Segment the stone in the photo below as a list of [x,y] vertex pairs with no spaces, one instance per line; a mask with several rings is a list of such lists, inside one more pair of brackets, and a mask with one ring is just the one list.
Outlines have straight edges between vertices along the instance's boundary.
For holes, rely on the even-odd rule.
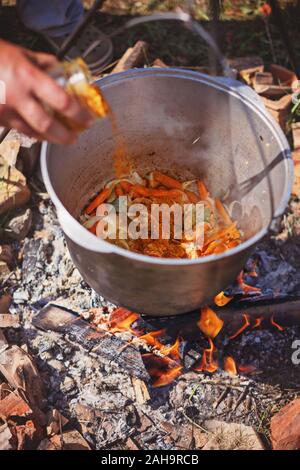
[[18,143],[19,149],[17,156],[17,165],[20,170],[27,176],[31,176],[35,168],[39,157],[40,151],[40,142],[33,138],[31,138],[20,132],[12,128],[8,133],[4,139],[3,144],[9,145],[10,142],[14,142]]
[[30,208],[21,211],[11,219],[9,221],[5,226],[5,234],[11,239],[19,241],[23,240],[28,234],[31,228],[32,224],[32,212]]
[[9,309],[12,299],[11,295],[7,294],[4,294],[0,299],[0,313],[7,313]]
[[54,409],[47,413],[47,435],[50,436],[61,433],[60,432],[62,428],[63,429],[69,421],[58,411],[58,410]]
[[292,104],[292,94],[287,94],[282,97],[278,100],[272,100],[268,98],[262,96],[261,98],[263,101],[266,108],[281,127],[284,132],[286,127],[286,123]]
[[[62,434],[63,444],[63,450],[81,450],[85,451],[92,450],[87,442],[77,430],[72,430],[70,431],[65,432]],[[51,442],[53,443],[53,438],[50,438]],[[54,436],[55,439],[59,436]]]
[[285,67],[275,64],[271,64],[269,69],[273,76],[275,80],[278,84],[291,87],[295,81],[296,82],[298,80],[296,74],[292,71],[288,69]]
[[8,266],[12,266],[14,263],[14,258],[13,251],[10,245],[0,245],[0,261],[5,262]]
[[292,194],[300,198],[300,149],[293,151],[292,154],[294,165],[294,182],[292,190]]
[[74,380],[72,377],[68,376],[66,376],[63,382],[60,387],[61,390],[66,393],[70,392],[75,389],[76,385]]
[[18,328],[20,325],[20,319],[18,314],[13,314],[15,315],[4,313],[0,313],[0,328]]
[[3,279],[10,275],[10,270],[6,262],[0,261],[0,279]]
[[11,140],[7,141],[4,139],[0,144],[0,156],[4,158],[8,165],[13,166],[17,165],[16,164],[18,155],[20,147],[20,142],[17,140]]
[[264,447],[258,435],[253,427],[242,424],[234,423],[227,423],[222,421],[212,420],[208,420],[202,425],[208,432],[212,434],[208,441],[202,449],[203,450],[264,450]]
[[297,398],[284,407],[276,414],[272,417],[271,422],[271,437],[272,445],[274,450],[300,450],[300,398]]
[[0,157],[0,215],[14,208],[25,204],[29,201],[30,197],[30,191],[27,185],[25,176],[15,168],[8,165],[2,157]]
[[297,123],[292,123],[292,128],[293,144],[294,150],[296,150],[300,149],[300,122],[295,122]]
[[253,81],[253,86],[256,92],[259,93],[263,92],[266,88],[274,83],[273,75],[269,72],[256,72]]
[[[8,343],[4,334],[0,328],[0,353],[6,349],[7,349],[8,345]],[[1,389],[0,392],[1,394]]]
[[258,56],[246,56],[232,59],[229,59],[229,65],[233,70],[237,71],[238,75],[249,85],[251,85],[254,77],[257,72],[264,72],[264,64],[262,58]]
[[126,450],[135,451],[140,450],[140,449],[135,442],[131,437],[129,437],[126,442],[125,445]]
[[56,370],[60,372],[64,370],[65,369],[64,364],[56,359],[50,359],[48,362],[49,366]]
[[154,59],[156,60],[154,61],[152,66],[155,67],[163,68],[168,67],[160,58],[156,58],[158,59]]
[[20,396],[15,393],[11,393],[1,400],[0,401],[0,417],[5,420],[13,416],[23,417],[31,415],[32,411],[28,405]]
[[0,426],[0,449],[1,451],[8,450],[16,450],[17,447],[16,440],[13,436],[8,425],[4,424],[5,425]]
[[17,346],[14,345],[7,349],[0,354],[0,371],[10,385],[15,389],[22,390],[22,396],[24,396],[35,413],[38,414],[40,408],[42,408],[44,402],[43,383],[31,356]]

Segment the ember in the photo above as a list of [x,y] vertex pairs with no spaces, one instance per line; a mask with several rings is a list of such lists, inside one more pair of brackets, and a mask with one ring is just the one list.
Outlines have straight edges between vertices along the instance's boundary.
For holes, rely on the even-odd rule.
[[244,278],[244,272],[242,271],[239,275],[237,279],[237,282],[240,288],[244,294],[255,293],[261,293],[261,289],[257,287],[252,286],[245,283]]
[[272,325],[280,331],[284,331],[286,329],[280,325],[274,320],[274,316],[272,316],[270,321]]
[[250,324],[250,320],[249,315],[245,314],[243,316],[245,321],[244,325],[240,328],[238,330],[236,333],[228,338],[232,340],[238,337],[244,330],[248,328]]
[[166,356],[165,357],[161,357],[151,353],[147,353],[142,355],[145,364],[147,368],[149,374],[153,380],[153,387],[159,387],[167,385],[174,381],[177,377],[181,374],[183,367],[173,360]]

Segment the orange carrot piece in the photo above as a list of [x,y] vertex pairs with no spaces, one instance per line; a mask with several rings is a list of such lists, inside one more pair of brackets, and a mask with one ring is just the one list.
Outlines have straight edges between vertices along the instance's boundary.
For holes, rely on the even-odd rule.
[[150,189],[145,187],[141,185],[132,185],[131,189],[133,192],[139,196],[146,197],[150,195]]
[[96,224],[95,222],[94,226],[93,226],[89,229],[88,229],[92,234],[96,235],[97,222]]
[[197,204],[199,202],[199,198],[195,193],[191,191],[185,190],[185,194],[186,194],[188,198],[190,203],[195,204]]
[[219,199],[215,199],[215,205],[218,213],[223,220],[226,225],[231,225],[232,223],[232,221],[227,211],[222,203]]
[[105,189],[101,191],[85,210],[85,213],[89,215],[90,214],[92,213],[94,209],[96,209],[99,205],[103,203],[107,200],[111,193],[111,188],[105,188]]
[[122,196],[124,195],[124,191],[121,185],[120,186],[120,182],[117,186],[116,184],[115,191],[115,193],[117,197]]
[[162,173],[158,171],[154,171],[153,174],[154,180],[155,180],[166,187],[170,189],[182,189],[182,184],[178,181],[177,180]]
[[127,181],[120,181],[120,183],[119,183],[121,187],[124,191],[125,193],[129,193],[133,186],[133,184],[132,184]]
[[197,185],[199,193],[201,200],[206,200],[209,195],[209,193],[205,185],[202,181],[197,181]]

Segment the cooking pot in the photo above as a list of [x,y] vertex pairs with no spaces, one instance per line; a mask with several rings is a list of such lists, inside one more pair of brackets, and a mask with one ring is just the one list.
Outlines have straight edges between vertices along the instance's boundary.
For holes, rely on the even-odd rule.
[[[175,315],[193,310],[208,302],[238,275],[255,246],[268,232],[271,223],[282,215],[290,197],[293,174],[293,166],[287,141],[281,129],[265,109],[259,97],[249,88],[236,81],[173,68],[148,68],[107,76],[97,82],[110,105],[117,121],[118,135],[124,139],[126,150],[132,158],[139,173],[157,169],[184,180],[199,178],[204,181],[213,197],[226,198],[232,213],[244,233],[244,243],[224,253],[196,259],[163,259],[136,254],[102,240],[90,233],[77,221],[82,210],[94,194],[102,188],[104,182],[114,177],[112,156],[115,149],[116,135],[110,119],[101,120],[81,135],[77,144],[66,147],[44,143],[42,147],[41,165],[44,182],[57,211],[58,218],[64,232],[71,256],[83,278],[95,291],[114,303],[138,312],[154,315]],[[240,183],[254,177],[248,191],[241,191]]]

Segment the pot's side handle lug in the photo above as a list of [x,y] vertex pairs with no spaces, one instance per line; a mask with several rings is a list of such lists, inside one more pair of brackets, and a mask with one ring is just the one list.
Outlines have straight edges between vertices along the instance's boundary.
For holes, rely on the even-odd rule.
[[106,243],[102,240],[96,237],[86,229],[78,222],[64,209],[56,208],[59,223],[67,237],[80,246],[88,250],[103,253],[114,253],[113,245]]

